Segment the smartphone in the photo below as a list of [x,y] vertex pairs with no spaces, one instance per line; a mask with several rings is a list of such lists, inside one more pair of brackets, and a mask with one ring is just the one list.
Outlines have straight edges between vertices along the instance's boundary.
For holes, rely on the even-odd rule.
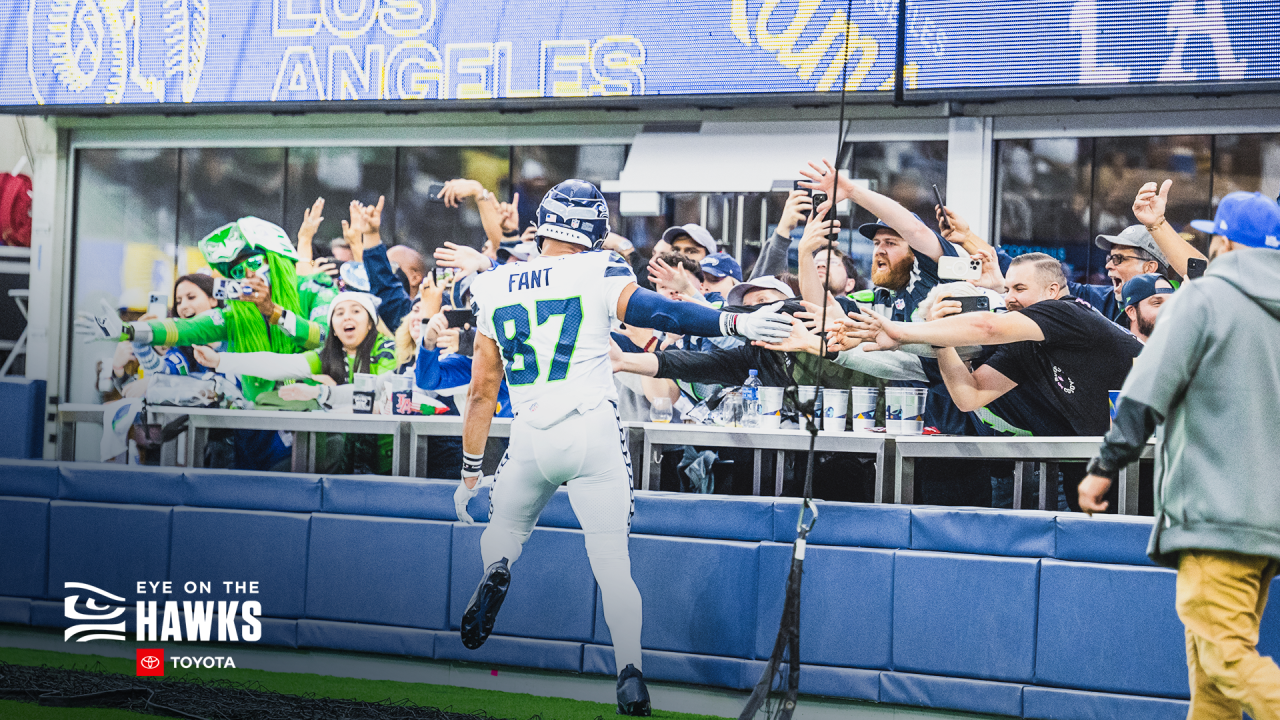
[[814,191],[812,194],[812,207],[810,213],[811,218],[815,216],[819,206],[827,202],[829,197],[826,193],[819,191]]
[[147,308],[147,313],[158,318],[165,318],[168,314],[167,299],[165,295],[157,293],[150,293]]
[[443,310],[448,323],[448,328],[461,328],[467,325],[475,326],[475,316],[470,309],[464,309]]
[[979,311],[990,311],[990,302],[988,296],[982,295],[980,296],[957,297],[951,298],[959,302],[961,306],[960,313],[965,313]]
[[[936,184],[932,184],[932,188],[937,206],[940,208],[945,208],[945,202],[942,194]],[[941,224],[942,229],[951,230],[950,224],[944,212],[943,214]]]
[[237,300],[252,294],[252,289],[247,285],[237,281],[224,278],[216,278],[214,286],[214,298],[218,300]]
[[437,286],[441,286],[451,280],[457,272],[457,268],[436,267],[434,270],[435,281]]
[[1199,258],[1188,258],[1187,263],[1186,278],[1190,280],[1202,277],[1207,267],[1207,261]]
[[443,203],[444,199],[439,196],[444,187],[444,183],[438,182],[433,182],[428,185],[426,192],[428,202]]
[[968,257],[943,256],[938,259],[938,278],[946,280],[971,281],[978,280],[982,273],[982,260]]

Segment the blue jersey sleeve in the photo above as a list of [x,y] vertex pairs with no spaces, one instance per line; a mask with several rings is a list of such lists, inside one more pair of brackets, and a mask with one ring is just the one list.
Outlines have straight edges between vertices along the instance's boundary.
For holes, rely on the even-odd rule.
[[372,293],[382,301],[378,309],[378,315],[392,332],[398,328],[402,320],[412,310],[412,300],[392,270],[385,246],[380,244],[364,250],[363,260],[366,267]]
[[720,325],[721,312],[694,302],[672,301],[654,292],[638,287],[628,301],[624,322],[642,327],[694,336],[715,337],[723,335]]

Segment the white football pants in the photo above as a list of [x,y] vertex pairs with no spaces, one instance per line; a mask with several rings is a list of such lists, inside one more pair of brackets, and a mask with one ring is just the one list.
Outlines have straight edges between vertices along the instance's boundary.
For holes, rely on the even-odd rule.
[[495,475],[496,484],[491,491],[490,522],[480,538],[484,567],[506,557],[511,565],[517,560],[541,512],[559,486],[567,483],[570,502],[584,532],[585,545],[596,581],[600,588],[605,618],[612,636],[618,673],[630,663],[642,671],[641,647],[642,599],[631,575],[628,538],[633,507],[630,460],[625,435],[612,403],[604,402],[584,414],[576,411],[548,429],[534,429],[518,418],[512,422],[510,445]]

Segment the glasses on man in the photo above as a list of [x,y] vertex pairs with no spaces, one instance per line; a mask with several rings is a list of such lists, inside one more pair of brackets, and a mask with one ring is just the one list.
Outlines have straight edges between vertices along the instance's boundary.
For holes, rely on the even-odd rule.
[[1129,255],[1118,253],[1109,255],[1106,259],[1106,265],[1111,265],[1118,266],[1127,261],[1139,259],[1137,255]]
[[262,270],[267,267],[267,261],[264,255],[253,255],[231,268],[229,274],[232,279],[240,280],[245,278],[250,271],[256,274],[260,274]]

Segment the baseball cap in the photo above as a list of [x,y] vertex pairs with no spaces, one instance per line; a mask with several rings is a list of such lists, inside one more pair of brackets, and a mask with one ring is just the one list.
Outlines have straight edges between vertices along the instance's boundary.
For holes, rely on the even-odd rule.
[[897,235],[898,231],[893,228],[880,219],[877,219],[875,222],[862,224],[858,228],[859,233],[868,239],[874,239],[877,231],[882,230],[886,230]]
[[719,252],[707,256],[701,262],[701,267],[704,273],[717,278],[731,277],[740,282],[743,280],[741,265],[731,256],[726,253]]
[[1151,254],[1163,265],[1168,265],[1167,259],[1156,243],[1154,239],[1142,224],[1127,227],[1117,235],[1110,235],[1100,234],[1095,239],[1095,246],[1107,252],[1114,245],[1139,248]]
[[503,243],[496,252],[497,257],[500,262],[505,263],[511,258],[523,262],[537,256],[537,250],[536,243],[532,241],[525,241],[507,245],[509,244]]
[[670,227],[662,234],[662,240],[666,242],[671,243],[680,236],[687,236],[706,250],[709,255],[717,253],[717,243],[707,230],[698,224],[690,223],[682,226]]
[[1219,203],[1211,229],[1201,231],[1223,236],[1234,243],[1257,248],[1280,249],[1280,204],[1259,192],[1236,191],[1228,194]]
[[1122,295],[1125,308],[1131,307],[1156,294],[1172,294],[1175,289],[1169,281],[1158,273],[1148,273],[1135,276],[1125,283],[1122,289]]
[[794,293],[788,285],[774,276],[761,276],[734,286],[729,292],[724,303],[728,306],[742,305],[745,295],[752,291],[762,289],[772,289],[781,292],[788,298],[794,298]]

